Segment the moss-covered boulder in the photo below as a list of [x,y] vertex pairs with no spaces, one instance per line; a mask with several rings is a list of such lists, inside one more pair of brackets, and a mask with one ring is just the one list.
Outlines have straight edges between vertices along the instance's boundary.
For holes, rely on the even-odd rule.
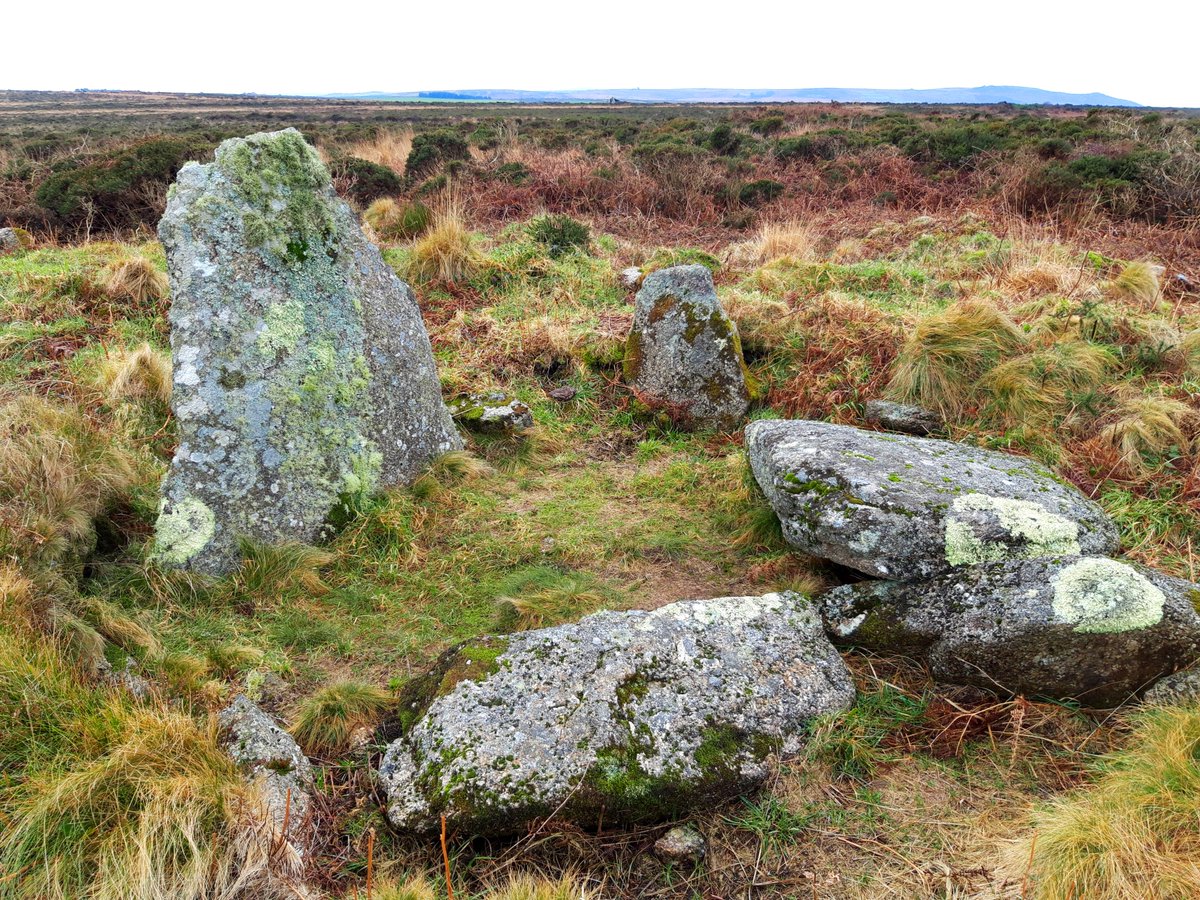
[[525,431],[533,426],[532,412],[525,403],[502,392],[462,394],[450,400],[448,406],[455,421],[467,429],[481,433],[511,435]]
[[268,543],[282,539],[318,540],[329,526],[376,489],[412,480],[433,457],[462,445],[442,398],[429,340],[411,291],[391,271],[332,188],[328,171],[297,131],[290,130],[223,142],[210,165],[188,164],[180,171],[158,230],[167,253],[173,300],[170,317],[174,372],[173,406],[180,442],[165,483],[154,551],[161,563],[220,574],[236,564],[239,535]]
[[1000,692],[1080,701],[1095,708],[1117,706],[1149,687],[1162,676],[1192,663],[1200,653],[1200,619],[1195,608],[1200,592],[1192,583],[1124,562],[1102,557],[1069,556],[1045,559],[1004,561],[966,567],[928,580],[905,582],[868,582],[836,588],[819,598],[829,631],[838,641],[882,652],[902,654],[926,661],[935,678],[950,683],[969,684]]
[[597,821],[629,823],[667,819],[744,790],[765,778],[768,754],[797,750],[812,717],[849,707],[855,693],[845,665],[824,635],[819,618],[802,596],[787,593],[678,602],[651,612],[602,612],[576,623],[473,642],[454,649],[403,694],[402,736],[391,744],[379,769],[392,823],[405,830],[427,831],[438,827],[442,814],[461,833],[516,832],[534,818],[551,815],[593,827]]
[[969,565],[995,561],[1112,553],[1118,545],[1117,530],[1101,508],[1038,464],[1020,457],[943,440],[887,434],[816,421],[762,420],[746,426],[745,443],[753,472],[782,524],[785,539],[803,551],[876,577],[895,579],[923,578]]
[[624,363],[625,380],[639,400],[651,408],[665,410],[678,419],[705,427],[736,428],[746,415],[750,401],[749,379],[736,326],[719,303],[710,271],[702,265],[681,265],[655,271],[646,276],[636,297],[634,318],[627,342]]

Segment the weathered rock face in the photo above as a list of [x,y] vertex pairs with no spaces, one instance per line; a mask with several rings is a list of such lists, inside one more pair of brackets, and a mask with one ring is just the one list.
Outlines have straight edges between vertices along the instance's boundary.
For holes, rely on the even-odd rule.
[[1200,619],[1194,607],[1200,591],[1188,582],[1108,558],[1066,556],[1050,559],[1004,561],[967,567],[921,582],[866,582],[834,589],[821,597],[822,611],[832,635],[853,645],[925,659],[936,679],[1017,693],[1078,700],[1100,708],[1118,704],[1150,686],[1157,678],[1193,661],[1200,652]]
[[870,400],[864,404],[864,414],[867,421],[892,431],[924,436],[941,432],[945,426],[942,416],[934,411],[917,406],[901,404],[884,400]]
[[250,778],[261,786],[268,815],[275,830],[290,843],[298,855],[303,856],[309,846],[312,830],[308,815],[313,787],[313,776],[310,763],[292,737],[244,695],[238,695],[232,704],[218,714],[225,750]]
[[627,342],[624,369],[626,381],[645,403],[678,411],[699,425],[726,428],[736,427],[745,415],[750,401],[745,363],[736,327],[719,303],[710,271],[701,265],[689,265],[657,270],[646,277],[636,298],[634,318]]
[[747,452],[755,476],[780,520],[786,540],[803,551],[877,577],[907,579],[926,577],[967,565],[1010,559],[1033,559],[1071,555],[1106,554],[1117,549],[1117,530],[1100,508],[1033,461],[947,441],[885,434],[814,421],[769,420],[751,423],[745,430]]
[[430,830],[444,813],[454,826],[478,833],[516,831],[533,818],[550,814],[594,826],[601,813],[606,822],[648,821],[670,816],[753,785],[767,775],[763,760],[774,750],[795,751],[812,716],[849,707],[855,694],[847,669],[824,635],[819,618],[802,597],[790,593],[677,602],[651,612],[596,613],[577,623],[485,640],[450,650],[430,673],[410,686],[405,695],[406,734],[389,747],[380,769],[391,821],[403,829]]
[[468,394],[453,399],[447,404],[454,419],[468,429],[487,434],[513,434],[531,428],[533,424],[532,412],[526,404],[501,392],[490,392],[483,394]]
[[382,261],[378,249],[365,238],[349,208],[334,195],[327,170],[297,131],[290,130],[223,142],[210,165],[189,164],[180,171],[158,230],[167,252],[173,299],[170,315],[174,373],[173,407],[179,427],[179,445],[164,486],[154,552],[162,563],[219,574],[235,565],[239,534],[263,541],[319,539],[329,516],[380,487],[410,481],[433,457],[462,445],[443,402],[428,338],[411,292]]
[[0,255],[20,251],[23,247],[23,243],[15,229],[11,228],[0,228]]

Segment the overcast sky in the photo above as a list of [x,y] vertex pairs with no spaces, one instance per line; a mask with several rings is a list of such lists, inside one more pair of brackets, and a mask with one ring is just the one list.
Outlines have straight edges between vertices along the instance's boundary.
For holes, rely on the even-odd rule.
[[1193,0],[1143,0],[1139,3],[1008,0],[1000,3],[938,2],[802,2],[738,0],[723,3],[604,0],[595,3],[452,0],[415,0],[265,3],[260,0],[110,0],[13,0],[0,17],[6,40],[0,54],[0,89],[73,89],[78,87],[184,91],[316,94],[343,92],[482,88],[535,89],[723,87],[732,88],[874,87],[879,88],[972,87],[987,84],[1021,85],[1068,92],[1100,92],[1150,105],[1200,106],[1200,4]]

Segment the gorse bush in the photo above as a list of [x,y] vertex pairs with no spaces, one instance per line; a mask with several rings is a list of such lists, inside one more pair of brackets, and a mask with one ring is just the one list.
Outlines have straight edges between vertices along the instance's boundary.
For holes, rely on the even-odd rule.
[[329,166],[331,176],[336,180],[346,182],[345,192],[361,205],[366,205],[381,197],[397,194],[403,189],[404,183],[400,176],[391,169],[381,164],[364,159],[349,156],[336,159]]
[[57,166],[47,178],[38,185],[35,196],[37,203],[54,214],[67,225],[78,226],[93,220],[97,227],[126,228],[157,220],[163,212],[167,189],[184,163],[206,156],[213,148],[209,142],[176,138],[156,138],[88,160],[69,160]]
[[428,174],[443,164],[456,160],[470,160],[470,150],[468,142],[454,132],[446,130],[437,130],[416,135],[412,141],[412,147],[406,162],[406,173],[410,178]]

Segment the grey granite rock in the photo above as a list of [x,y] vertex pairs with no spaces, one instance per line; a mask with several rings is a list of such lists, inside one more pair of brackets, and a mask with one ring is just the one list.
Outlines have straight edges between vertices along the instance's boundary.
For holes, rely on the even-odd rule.
[[698,264],[661,269],[646,276],[638,293],[624,361],[625,381],[642,401],[653,408],[665,408],[701,426],[732,428],[739,424],[748,410],[750,397],[741,346],[736,326],[720,305],[709,270]]
[[692,825],[682,825],[671,828],[654,843],[654,850],[656,855],[667,862],[696,864],[704,858],[707,852],[707,843],[698,830]]
[[944,429],[945,423],[940,413],[917,406],[901,404],[885,400],[868,400],[864,406],[864,414],[866,421],[892,431],[921,436],[939,433]]
[[467,429],[487,434],[514,434],[533,427],[532,411],[525,403],[502,392],[490,392],[482,394],[469,394],[454,398],[447,404],[453,418]]
[[1027,459],[942,440],[885,434],[815,421],[763,420],[746,426],[745,443],[754,475],[779,518],[787,541],[802,550],[879,578],[904,579],[928,577],[960,566],[1000,560],[1111,553],[1118,546],[1117,530],[1102,510],[1073,487],[1059,481],[1046,469]]
[[311,824],[309,820],[313,775],[310,763],[293,738],[244,695],[238,695],[231,705],[218,713],[218,722],[222,732],[222,743],[226,751],[250,779],[261,786],[268,815],[277,833],[283,834],[286,820],[286,837],[299,855],[304,856],[311,839]]
[[16,252],[23,248],[23,243],[16,231],[12,228],[0,228],[0,255]]
[[765,758],[773,751],[795,752],[812,717],[849,707],[855,692],[846,666],[830,644],[810,603],[795,593],[677,602],[651,612],[602,612],[575,623],[474,642],[448,651],[429,674],[408,685],[401,700],[406,733],[389,747],[379,770],[392,823],[404,829],[427,831],[437,827],[441,815],[462,832],[499,833],[516,831],[533,818],[551,815],[581,823],[650,821],[673,816],[753,786],[766,776]]
[[1143,696],[1144,702],[1167,704],[1186,702],[1193,702],[1200,698],[1200,670],[1194,669],[1189,669],[1166,676],[1155,683]]
[[359,499],[379,488],[410,481],[438,454],[463,446],[443,402],[429,341],[411,291],[387,266],[346,205],[334,195],[327,169],[297,131],[289,130],[224,141],[211,164],[182,167],[158,230],[166,250],[173,297],[170,317],[174,375],[173,409],[179,429],[179,445],[165,482],[154,550],[160,563],[219,575],[237,564],[239,535],[267,542],[289,539],[312,541],[324,536],[327,521],[355,507]]
[[899,582],[867,582],[836,588],[819,598],[828,629],[836,640],[879,651],[906,655],[926,661],[936,679],[1013,693],[1076,700],[1095,707],[1115,706],[1146,689],[1158,678],[1194,661],[1200,653],[1200,619],[1193,605],[1199,594],[1195,584],[1105,557],[1066,556],[1049,559],[1006,561],[966,567],[925,581]]

